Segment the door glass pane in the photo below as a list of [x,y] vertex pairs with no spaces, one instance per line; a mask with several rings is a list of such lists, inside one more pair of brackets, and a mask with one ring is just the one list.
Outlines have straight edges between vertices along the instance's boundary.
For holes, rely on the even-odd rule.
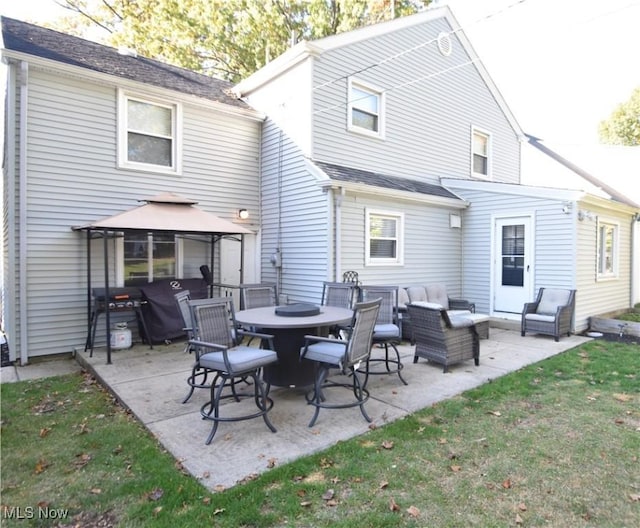
[[524,230],[524,225],[510,225],[502,227],[502,285],[507,286],[524,286],[524,251],[525,247]]

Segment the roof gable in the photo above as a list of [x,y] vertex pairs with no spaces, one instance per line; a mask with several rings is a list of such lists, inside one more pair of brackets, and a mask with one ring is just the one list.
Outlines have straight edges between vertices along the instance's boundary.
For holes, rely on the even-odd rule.
[[3,48],[6,53],[32,56],[125,79],[144,83],[244,109],[249,109],[248,105],[234,96],[230,91],[232,84],[228,82],[133,54],[123,55],[113,48],[77,37],[10,18],[1,17]]

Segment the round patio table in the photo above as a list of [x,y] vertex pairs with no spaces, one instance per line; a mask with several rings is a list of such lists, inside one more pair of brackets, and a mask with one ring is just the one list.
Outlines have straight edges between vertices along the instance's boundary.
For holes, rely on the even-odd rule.
[[320,306],[320,313],[316,315],[294,316],[282,316],[275,313],[276,307],[272,306],[239,311],[235,313],[236,321],[245,326],[249,326],[274,336],[274,346],[278,356],[278,363],[264,368],[264,380],[274,386],[287,387],[304,387],[314,384],[314,366],[311,361],[300,361],[300,351],[304,344],[304,335],[315,335],[326,336],[333,325],[350,323],[354,312],[350,309],[326,306]]

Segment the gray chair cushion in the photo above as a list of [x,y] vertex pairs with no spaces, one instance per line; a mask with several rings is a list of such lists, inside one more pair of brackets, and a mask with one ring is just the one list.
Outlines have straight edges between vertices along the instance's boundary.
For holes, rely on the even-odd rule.
[[[344,357],[346,350],[346,341],[341,343],[339,342],[334,343],[328,342],[319,342],[309,345],[304,359],[335,365],[340,365]],[[303,347],[301,353],[305,350]]]
[[446,288],[443,284],[433,284],[426,286],[427,297],[429,302],[441,304],[447,311],[449,308],[449,302],[447,293]]
[[398,305],[399,307],[403,307],[410,302],[410,299],[407,290],[404,288],[399,288],[398,293]]
[[400,330],[398,326],[394,324],[376,324],[374,328],[373,339],[375,340],[396,338],[400,336]]
[[[234,373],[247,372],[265,366],[277,361],[277,354],[275,351],[244,346],[239,346],[228,350],[228,359]],[[224,356],[222,351],[204,353],[200,358],[200,366],[210,369],[222,371],[226,371],[226,366],[224,360]]]
[[570,294],[570,290],[562,289],[551,289],[545,288],[535,313],[546,315],[555,315],[559,306],[565,306],[569,300]]
[[422,286],[411,286],[406,290],[411,302],[427,302],[428,300],[426,289]]

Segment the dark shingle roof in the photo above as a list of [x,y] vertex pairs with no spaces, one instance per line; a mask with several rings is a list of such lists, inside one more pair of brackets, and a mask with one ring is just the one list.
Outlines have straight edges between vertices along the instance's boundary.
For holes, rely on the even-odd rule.
[[95,71],[172,90],[241,108],[250,108],[242,101],[227,92],[234,85],[229,82],[204,75],[147,58],[123,55],[113,48],[73,36],[6,17],[1,17],[3,45],[4,49],[39,57]]
[[460,200],[458,196],[441,186],[422,182],[417,180],[387,175],[316,161],[315,164],[319,167],[333,180],[364,184],[389,189],[398,190],[446,198]]

